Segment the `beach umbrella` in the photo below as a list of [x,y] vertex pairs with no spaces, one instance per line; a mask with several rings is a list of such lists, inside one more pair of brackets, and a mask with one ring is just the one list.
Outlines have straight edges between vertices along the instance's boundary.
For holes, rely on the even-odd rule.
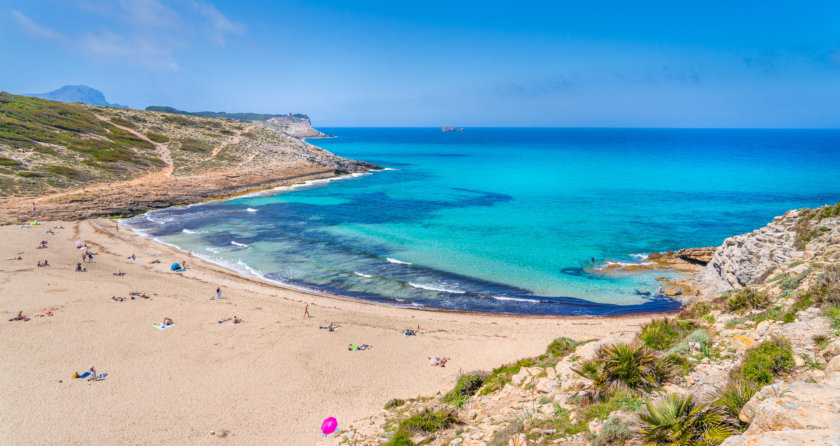
[[181,269],[181,266],[177,263],[173,263],[171,266],[171,270],[173,271],[177,271]]
[[323,421],[321,428],[322,433],[325,437],[335,431],[337,427],[337,420],[333,417],[329,417]]

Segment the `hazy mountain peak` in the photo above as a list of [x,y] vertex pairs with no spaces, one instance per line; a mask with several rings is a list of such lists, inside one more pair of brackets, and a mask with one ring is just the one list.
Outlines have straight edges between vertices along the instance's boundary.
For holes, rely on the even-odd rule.
[[29,96],[50,100],[62,102],[77,102],[92,105],[109,106],[127,108],[127,106],[109,103],[102,92],[93,88],[83,85],[67,85],[57,89],[46,93],[36,94],[29,94]]

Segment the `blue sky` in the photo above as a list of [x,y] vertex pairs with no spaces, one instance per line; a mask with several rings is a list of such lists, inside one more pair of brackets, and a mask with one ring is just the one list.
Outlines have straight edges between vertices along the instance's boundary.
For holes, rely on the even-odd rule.
[[16,93],[41,93],[68,84],[85,84],[103,91],[109,101],[140,108],[154,104],[193,110],[308,113],[316,126],[591,126],[660,127],[840,127],[840,2],[822,1],[780,2],[579,1],[527,2],[465,1],[346,1],[98,0],[76,1],[42,0],[18,1],[0,0],[0,61],[0,90]]

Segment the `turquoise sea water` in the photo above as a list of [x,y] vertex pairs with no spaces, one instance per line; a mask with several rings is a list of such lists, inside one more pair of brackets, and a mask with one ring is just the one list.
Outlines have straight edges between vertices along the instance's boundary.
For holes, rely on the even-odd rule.
[[724,238],[761,227],[788,209],[817,206],[840,201],[840,131],[808,130],[536,129],[471,128],[462,133],[446,133],[430,128],[323,128],[339,138],[309,141],[339,155],[378,164],[389,170],[254,196],[155,211],[131,219],[128,223],[139,231],[212,260],[277,281],[319,291],[402,305],[429,306],[451,309],[536,314],[608,314],[673,310],[679,302],[640,296],[635,290],[656,290],[655,272],[614,278],[591,273],[590,269],[614,262],[640,262],[648,252],[720,244]]

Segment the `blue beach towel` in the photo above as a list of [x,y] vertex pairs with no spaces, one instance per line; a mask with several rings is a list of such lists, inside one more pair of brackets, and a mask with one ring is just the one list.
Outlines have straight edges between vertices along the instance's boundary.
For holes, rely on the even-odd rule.
[[154,327],[160,329],[158,330],[163,330],[170,327],[174,325],[175,324],[165,325],[161,324],[163,323],[157,323],[153,325]]
[[77,379],[81,379],[86,378],[91,375],[91,372],[88,371],[76,377]]

